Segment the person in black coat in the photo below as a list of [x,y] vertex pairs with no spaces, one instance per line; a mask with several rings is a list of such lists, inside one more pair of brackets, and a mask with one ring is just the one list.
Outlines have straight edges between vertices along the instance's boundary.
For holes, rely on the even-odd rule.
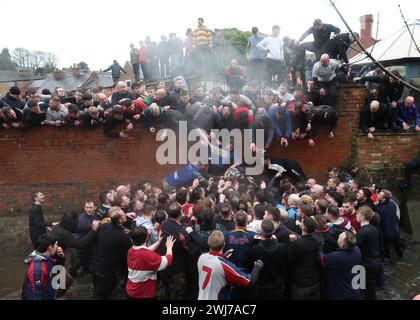
[[331,33],[339,34],[341,30],[333,25],[328,24],[324,24],[320,19],[316,19],[313,24],[314,25],[304,33],[299,40],[301,43],[305,38],[311,34],[313,34],[314,42],[310,42],[301,44],[301,48],[315,53],[316,55],[316,60],[319,60],[322,53],[321,49],[325,42],[327,42],[331,37]]
[[32,100],[31,99],[28,103],[28,109],[25,109],[23,113],[23,120],[24,126],[29,127],[40,127],[45,119],[46,113],[41,111],[40,107],[36,101]]
[[259,110],[254,117],[254,122],[252,126],[252,143],[251,147],[254,153],[257,149],[256,142],[256,130],[260,129],[264,130],[264,150],[268,150],[271,146],[273,141],[274,135],[274,123],[272,119],[265,110]]
[[318,272],[319,249],[320,249],[318,240],[313,235],[314,232],[317,226],[316,222],[311,218],[307,217],[301,222],[302,237],[290,244],[288,248],[288,266],[291,273],[291,296],[292,300],[320,300],[320,286]]
[[[341,60],[345,63],[349,63],[348,59],[347,54],[348,49],[357,41],[351,34],[347,33],[343,33],[335,36],[334,38],[330,39],[324,43],[321,49],[321,53],[327,53],[331,59]],[[359,38],[359,35],[355,32],[355,36]]]
[[0,98],[0,109],[6,106],[7,106],[21,110],[25,107],[25,102],[20,99],[20,96],[21,92],[19,88],[15,86],[12,86],[9,90],[9,91],[6,95],[6,96]]
[[379,203],[376,207],[376,211],[380,218],[380,228],[382,229],[385,255],[386,259],[391,257],[391,245],[393,246],[396,253],[399,258],[403,258],[403,252],[401,246],[399,218],[398,220],[397,211],[398,209],[396,203],[392,199],[392,192],[383,189],[378,195],[378,199]]
[[119,79],[121,76],[121,71],[127,74],[127,73],[120,65],[116,60],[114,60],[112,65],[106,69],[102,71],[105,72],[111,71],[114,84],[115,86],[119,80]]
[[288,176],[292,177],[295,181],[306,181],[307,178],[302,168],[296,160],[287,160],[271,157],[269,157],[266,152],[264,163],[269,172],[271,176],[275,176],[278,172],[284,172]]
[[[191,240],[191,236],[183,227],[180,222],[180,219],[182,215],[181,207],[177,202],[170,205],[168,213],[168,219],[162,222],[161,229],[164,237],[161,243],[161,247],[158,249],[161,255],[166,255],[166,248],[164,245],[166,242],[166,238],[171,235],[176,239],[173,249],[173,258],[172,265],[161,273],[162,277],[161,279],[162,289],[161,293],[159,294],[162,299],[174,300],[175,299],[183,299],[186,297],[192,298],[190,296],[195,289],[189,284],[194,281],[193,268],[197,269],[196,265],[193,265],[190,255],[195,252],[196,248]],[[189,291],[186,290],[189,286]]]
[[[95,221],[89,225],[79,226],[79,218],[78,213],[72,212],[70,213],[65,213],[62,218],[59,224],[52,227],[52,232],[57,239],[61,248],[62,247],[64,251],[68,248],[81,250],[85,250],[94,244],[96,235],[96,231],[99,225],[99,221]],[[73,235],[77,233],[86,233],[84,237],[78,238]]]
[[[404,89],[404,84],[396,80],[392,77],[384,74],[385,75],[373,76],[366,76],[359,78],[354,78],[355,82],[359,81],[363,82],[367,81],[369,82],[381,84],[378,89],[379,93],[379,97],[378,101],[386,101],[390,104],[393,109],[395,109],[399,100],[401,99]],[[392,74],[400,79],[401,77],[400,73],[396,71]]]
[[111,100],[111,106],[113,106],[117,104],[122,104],[124,100],[129,99],[133,101],[136,100],[136,96],[132,93],[127,91],[127,87],[125,83],[121,81],[119,81],[115,87],[116,91],[112,93]]
[[132,244],[129,234],[123,226],[126,221],[126,214],[118,207],[111,207],[109,210],[110,223],[102,223],[98,232],[96,245],[92,255],[90,266],[90,271],[92,275],[94,288],[94,299],[105,300],[109,299],[113,290],[117,283],[117,273],[125,277],[127,273],[127,254]]
[[46,226],[51,225],[46,222],[44,218],[42,209],[42,205],[45,200],[45,195],[40,191],[32,193],[32,197],[33,203],[28,211],[29,219],[29,229],[30,239],[35,249],[37,246],[38,240],[41,235],[46,234]]
[[[130,120],[126,119],[123,111],[120,106],[117,105],[113,107],[112,112],[105,120],[104,124],[103,131],[106,136],[110,138],[128,138],[127,131],[132,131],[133,126]],[[114,131],[115,127],[123,124],[127,124],[125,130],[118,131]]]
[[360,222],[361,228],[356,234],[357,240],[357,245],[360,249],[362,254],[362,265],[366,271],[366,289],[362,290],[367,300],[376,300],[376,288],[383,272],[383,266],[380,255],[380,235],[377,229],[372,223],[376,214],[369,207],[365,206],[357,211],[357,222]]
[[244,258],[245,266],[248,271],[252,271],[255,261],[260,260],[264,263],[264,267],[260,273],[255,294],[255,298],[259,300],[280,300],[284,299],[284,282],[286,274],[287,256],[287,249],[286,245],[279,243],[276,239],[272,238],[275,230],[273,223],[268,220],[263,220],[261,224],[261,240],[246,252]]
[[365,109],[361,115],[361,128],[363,133],[367,134],[370,139],[374,138],[372,134],[378,130],[385,130],[388,128],[389,120],[389,113],[385,106],[374,100]]

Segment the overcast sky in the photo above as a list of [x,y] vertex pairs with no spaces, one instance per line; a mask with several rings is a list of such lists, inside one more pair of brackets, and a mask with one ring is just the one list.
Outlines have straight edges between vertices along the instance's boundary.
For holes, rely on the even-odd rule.
[[[99,70],[108,67],[115,58],[123,65],[129,58],[129,43],[134,42],[137,47],[139,41],[149,35],[155,41],[159,41],[160,35],[175,32],[184,40],[186,28],[196,27],[198,17],[204,18],[206,26],[212,29],[235,27],[242,30],[249,30],[255,25],[264,33],[271,33],[271,26],[278,23],[282,28],[282,35],[297,38],[310,26],[315,18],[321,18],[324,22],[333,24],[345,31],[344,25],[327,0],[294,0],[290,1],[256,0],[252,1],[248,0],[164,0],[152,1],[130,0],[104,0],[100,1],[82,0],[0,0],[1,26],[0,48],[7,47],[12,51],[16,47],[52,52],[58,55],[60,68],[82,61],[87,62],[91,69]],[[393,33],[404,25],[397,4],[401,5],[407,20],[420,19],[420,1],[404,0],[336,0],[336,4],[355,31],[360,31],[359,17],[365,14],[374,14],[373,37],[376,33],[377,14],[380,13],[379,38],[383,38]]]

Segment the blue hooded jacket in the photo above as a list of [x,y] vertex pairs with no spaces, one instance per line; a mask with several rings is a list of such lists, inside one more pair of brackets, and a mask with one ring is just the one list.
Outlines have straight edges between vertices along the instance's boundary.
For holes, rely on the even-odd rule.
[[414,104],[411,107],[407,108],[405,107],[405,103],[403,100],[399,101],[397,105],[398,111],[398,115],[396,119],[397,124],[401,127],[404,122],[408,125],[410,126],[413,124],[417,125],[415,126],[420,126],[420,115],[417,108]]
[[[275,135],[280,138],[284,138],[289,139],[291,138],[292,130],[292,123],[290,113],[285,107],[274,105],[269,108],[268,113],[272,119],[274,123],[275,129]],[[276,114],[279,110],[282,115],[279,120],[276,118]],[[285,129],[285,132],[282,131],[282,127],[284,131]]]

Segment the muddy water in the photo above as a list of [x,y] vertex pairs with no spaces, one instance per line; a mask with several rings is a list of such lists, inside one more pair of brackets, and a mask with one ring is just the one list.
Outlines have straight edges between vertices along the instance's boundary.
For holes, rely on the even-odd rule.
[[[385,264],[386,286],[384,289],[378,291],[378,298],[382,300],[411,300],[416,294],[420,294],[420,243],[411,242],[408,245],[403,259],[394,258]],[[19,299],[24,270],[23,259],[26,257],[24,253],[5,256],[0,257],[0,299]],[[92,294],[92,288],[91,279],[88,274],[83,274],[75,280],[72,286],[68,291],[64,298],[68,300],[86,300],[91,298]]]

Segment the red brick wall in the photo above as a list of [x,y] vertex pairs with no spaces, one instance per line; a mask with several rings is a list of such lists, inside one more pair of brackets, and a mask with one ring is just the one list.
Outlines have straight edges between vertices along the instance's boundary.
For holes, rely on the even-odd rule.
[[372,169],[379,168],[384,166],[397,167],[409,162],[417,155],[419,154],[420,146],[420,136],[417,134],[404,134],[398,135],[393,134],[387,135],[376,136],[373,141],[368,139],[364,136],[358,136],[358,144],[359,162],[363,165]]
[[156,163],[155,156],[155,150],[159,145],[151,135],[139,129],[135,131],[132,137],[125,141],[120,139],[110,139],[105,137],[100,129],[90,131],[71,128],[45,128],[30,129],[10,131],[0,130],[0,215],[17,214],[21,212],[30,201],[30,192],[38,189],[46,193],[47,199],[46,207],[56,213],[60,207],[65,209],[81,207],[86,199],[92,199],[96,201],[100,192],[122,183],[137,183],[143,179],[149,179],[160,184],[164,176],[174,169],[174,166],[161,166]]
[[[138,128],[129,140],[109,139],[103,135],[101,128],[92,131],[70,128],[39,128],[22,130],[0,130],[0,216],[12,216],[21,214],[30,202],[30,191],[41,190],[47,195],[46,210],[48,214],[56,214],[62,210],[81,209],[85,200],[92,199],[96,201],[100,192],[124,183],[137,183],[144,179],[148,179],[160,184],[164,176],[176,168],[172,166],[161,166],[156,163],[155,156],[156,149],[159,145],[151,135]],[[341,165],[349,157],[351,136],[357,131],[360,111],[363,106],[365,89],[361,87],[346,87],[339,90],[337,107],[341,115],[335,139],[329,139],[327,129],[322,129],[315,140],[317,145],[312,149],[307,145],[307,141],[292,142],[287,149],[282,149],[277,141],[270,151],[273,155],[288,159],[295,159],[300,162],[307,175],[323,179],[329,167]],[[358,136],[360,164],[376,168],[384,165],[397,166],[411,159],[420,148],[420,140],[418,135],[388,135],[377,137],[373,142],[362,136]]]

